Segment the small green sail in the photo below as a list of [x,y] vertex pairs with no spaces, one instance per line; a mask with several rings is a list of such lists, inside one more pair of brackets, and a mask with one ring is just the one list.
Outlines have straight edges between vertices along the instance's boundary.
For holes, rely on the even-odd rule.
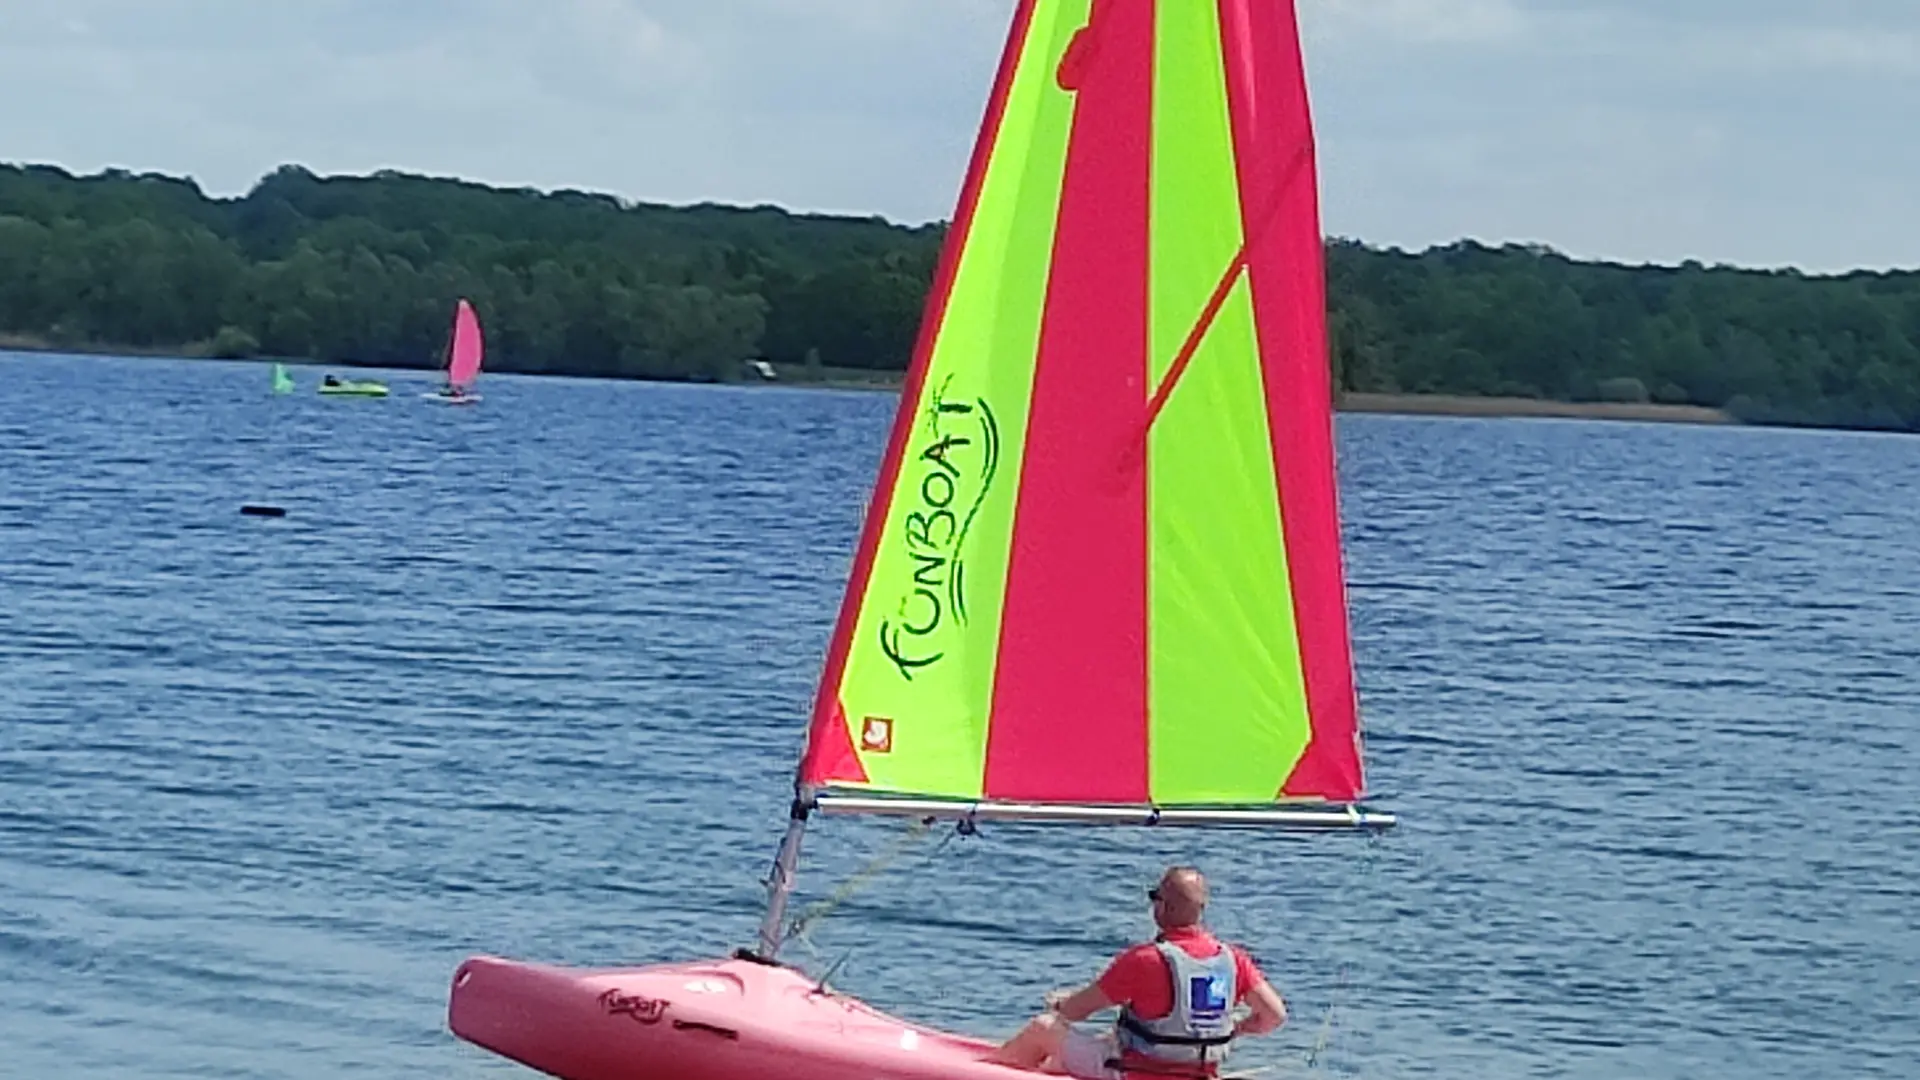
[[295,390],[294,382],[286,370],[283,364],[276,362],[272,366],[273,386],[273,392],[277,394],[289,394]]

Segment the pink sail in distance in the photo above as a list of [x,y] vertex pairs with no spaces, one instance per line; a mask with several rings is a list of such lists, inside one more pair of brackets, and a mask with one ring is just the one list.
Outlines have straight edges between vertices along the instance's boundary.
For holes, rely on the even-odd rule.
[[464,298],[458,301],[448,369],[448,385],[459,390],[469,389],[479,374],[483,356],[483,342],[478,318],[470,303]]

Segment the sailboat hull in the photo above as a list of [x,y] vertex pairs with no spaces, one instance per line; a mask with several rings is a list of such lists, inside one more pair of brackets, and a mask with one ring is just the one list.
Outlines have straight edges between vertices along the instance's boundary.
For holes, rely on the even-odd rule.
[[791,969],[738,959],[626,969],[581,971],[478,956],[462,965],[455,974],[449,1008],[449,1027],[461,1038],[563,1080],[841,1080],[1031,1080],[1037,1074],[982,1061],[993,1044],[910,1024],[840,994],[819,991],[813,981]]

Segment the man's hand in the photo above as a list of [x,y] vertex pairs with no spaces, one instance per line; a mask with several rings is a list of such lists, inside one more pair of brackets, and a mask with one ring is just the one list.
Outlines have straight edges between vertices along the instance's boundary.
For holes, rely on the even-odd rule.
[[1116,1004],[1108,999],[1095,983],[1076,990],[1054,990],[1046,995],[1047,1009],[1070,1023],[1078,1023],[1103,1010],[1112,1007]]
[[1250,1013],[1235,1026],[1236,1035],[1264,1035],[1280,1028],[1287,1021],[1287,1011],[1283,1000],[1279,994],[1270,984],[1263,981],[1258,985],[1249,989],[1244,1002]]

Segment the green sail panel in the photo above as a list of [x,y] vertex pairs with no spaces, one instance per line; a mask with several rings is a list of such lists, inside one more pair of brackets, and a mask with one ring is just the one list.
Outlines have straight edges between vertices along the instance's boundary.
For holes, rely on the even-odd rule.
[[1238,259],[1245,243],[1218,11],[1209,3],[1158,4],[1152,196],[1151,347],[1153,385],[1163,387],[1226,275],[1232,289],[1197,339],[1176,387],[1153,420],[1149,438],[1149,654],[1151,793],[1157,805],[1270,802],[1308,741],[1309,729],[1251,295]]
[[816,711],[812,781],[961,797],[980,796],[1015,494],[1023,456],[1027,398],[1033,375],[1074,101],[1056,82],[1055,68],[1088,12],[1089,0],[1048,0],[1023,11],[976,163],[971,212],[950,239],[951,279],[923,360],[902,399],[895,440],[870,512],[879,524],[863,544],[869,564],[860,590],[850,592],[836,652],[840,667]]

